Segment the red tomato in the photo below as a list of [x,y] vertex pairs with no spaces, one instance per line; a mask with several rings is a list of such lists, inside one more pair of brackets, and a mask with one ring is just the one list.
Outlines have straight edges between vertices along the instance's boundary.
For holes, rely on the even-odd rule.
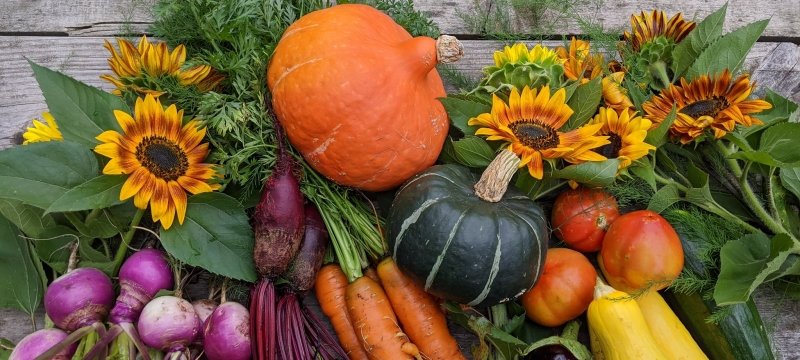
[[538,324],[550,327],[559,326],[576,317],[585,311],[593,299],[593,295],[597,274],[593,266],[583,254],[567,248],[553,248],[548,250],[546,257],[543,273],[533,288],[522,295],[521,302],[526,311],[527,317]]
[[607,227],[619,216],[616,199],[612,196],[599,189],[581,188],[565,190],[555,200],[551,218],[551,224],[554,229],[555,236],[566,243],[568,247],[583,252],[594,252],[600,250]]
[[598,258],[599,265],[610,285],[617,289],[630,293],[634,293],[651,286],[657,291],[668,286],[682,271],[684,260],[682,245],[677,233],[668,221],[655,212],[647,210],[640,210],[624,214],[611,224],[605,236]]

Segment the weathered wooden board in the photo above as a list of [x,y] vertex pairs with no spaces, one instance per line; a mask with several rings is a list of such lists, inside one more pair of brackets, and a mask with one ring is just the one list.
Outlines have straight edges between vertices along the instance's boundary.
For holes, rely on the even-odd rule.
[[[800,36],[800,3],[796,0],[763,0],[759,1],[741,0],[706,0],[702,1],[682,0],[647,0],[643,1],[629,0],[610,1],[598,0],[564,0],[557,4],[574,12],[566,16],[544,12],[540,24],[548,34],[584,34],[578,20],[583,20],[601,24],[608,30],[623,30],[630,27],[630,15],[655,9],[664,10],[668,16],[680,12],[689,20],[699,20],[718,9],[727,2],[728,6],[727,17],[724,28],[726,32],[755,21],[770,18],[770,22],[763,36],[796,37]],[[474,18],[476,13],[485,14],[497,7],[499,3],[515,3],[510,0],[414,0],[415,7],[425,12],[439,25],[443,32],[458,34],[473,34],[480,30],[468,27],[465,16]],[[521,15],[510,18],[514,28],[523,33],[531,31],[537,24],[531,15]],[[546,0],[537,3],[548,3]]]
[[[9,146],[13,143],[15,134],[23,130],[29,123],[31,119],[40,117],[42,112],[46,110],[46,105],[26,59],[63,72],[89,84],[108,90],[112,87],[99,79],[99,75],[109,72],[107,61],[108,53],[102,46],[104,40],[112,38],[88,37],[44,37],[6,36],[0,38],[0,149]],[[763,85],[769,85],[773,90],[800,102],[800,47],[790,43],[757,43],[747,58],[744,68],[754,72],[753,77]],[[477,40],[464,41],[465,56],[454,66],[469,76],[479,77],[482,68],[492,62],[492,52],[503,46],[499,41]],[[562,45],[560,41],[550,41],[545,45],[554,46]]]
[[[70,1],[48,0],[3,0],[3,9],[0,13],[0,33],[18,33],[48,35],[61,34],[84,36],[106,36],[124,33],[137,33],[147,28],[147,22],[152,20],[152,6],[158,0],[76,0]],[[687,19],[700,19],[714,11],[724,4],[725,0],[694,1],[690,0],[650,0],[644,1],[622,0],[564,0],[559,6],[568,6],[575,13],[565,16],[546,12],[540,22],[548,34],[583,34],[578,18],[601,23],[608,29],[622,29],[629,27],[629,15],[645,10],[662,9],[670,15],[682,11]],[[772,19],[763,36],[800,38],[800,3],[796,0],[764,0],[760,1],[734,0],[729,2],[728,19],[725,25],[727,31],[757,20]],[[429,15],[440,27],[444,33],[457,34],[475,34],[477,30],[465,25],[464,16],[494,8],[501,2],[512,3],[508,0],[414,0],[415,6]],[[514,17],[511,21],[517,30],[528,34],[536,24],[531,15]]]

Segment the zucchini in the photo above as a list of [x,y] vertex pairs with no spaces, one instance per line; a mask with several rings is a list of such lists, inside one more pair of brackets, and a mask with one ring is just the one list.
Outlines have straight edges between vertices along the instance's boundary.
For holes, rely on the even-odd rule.
[[742,304],[731,305],[731,313],[717,324],[709,323],[705,321],[716,306],[712,299],[705,299],[698,293],[688,295],[668,291],[664,293],[664,298],[698,343],[703,351],[710,359],[719,360],[775,360],[770,344],[769,339],[757,309],[752,299]]
[[[719,360],[775,360],[769,339],[759,313],[752,299],[744,303],[730,306],[730,314],[717,324],[709,323],[706,320],[717,307],[713,299],[704,297],[699,291],[689,295],[671,291],[664,292],[664,298],[698,343],[703,351],[710,359]],[[736,234],[732,227],[724,228],[717,218],[710,214],[671,208],[665,215],[677,232],[682,243],[684,252],[684,271],[688,271],[707,279],[716,276],[701,259],[702,247],[712,242],[711,236],[722,236],[726,238],[735,238],[741,234]]]

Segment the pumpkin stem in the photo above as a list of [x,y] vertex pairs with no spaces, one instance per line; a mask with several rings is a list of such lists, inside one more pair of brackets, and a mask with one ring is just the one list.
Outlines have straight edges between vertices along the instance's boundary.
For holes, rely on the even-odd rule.
[[481,177],[474,187],[475,194],[484,201],[497,202],[502,198],[506,191],[509,183],[512,177],[519,167],[520,160],[518,156],[506,148],[499,153],[495,158],[487,167],[482,174]]
[[446,64],[458,61],[464,54],[463,46],[458,39],[453,36],[446,35],[442,35],[436,40],[437,58],[438,63]]

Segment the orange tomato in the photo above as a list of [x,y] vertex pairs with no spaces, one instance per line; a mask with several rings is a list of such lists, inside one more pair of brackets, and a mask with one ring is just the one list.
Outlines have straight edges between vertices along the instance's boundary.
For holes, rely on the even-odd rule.
[[583,252],[594,252],[599,250],[608,227],[619,215],[616,199],[611,195],[599,189],[582,188],[567,190],[558,195],[554,203],[551,218],[551,224],[554,229],[555,236],[566,243],[568,247]]
[[611,224],[605,236],[598,258],[599,265],[610,285],[617,289],[630,293],[635,293],[649,287],[658,290],[665,288],[679,275],[682,270],[684,262],[684,256],[681,242],[675,230],[665,219],[655,212],[647,210],[640,210],[624,214]]
[[559,326],[576,317],[587,309],[593,298],[593,292],[597,275],[593,266],[583,254],[567,248],[553,248],[548,250],[546,257],[543,273],[533,288],[522,295],[521,302],[526,311],[527,317],[538,324],[551,327]]

